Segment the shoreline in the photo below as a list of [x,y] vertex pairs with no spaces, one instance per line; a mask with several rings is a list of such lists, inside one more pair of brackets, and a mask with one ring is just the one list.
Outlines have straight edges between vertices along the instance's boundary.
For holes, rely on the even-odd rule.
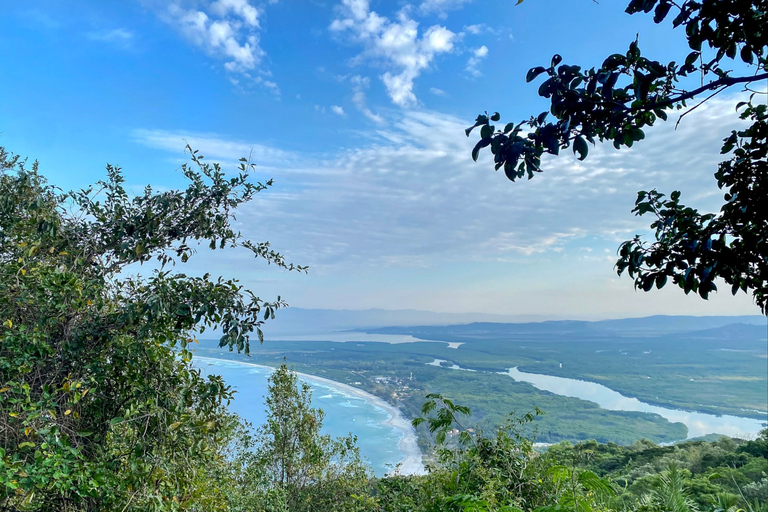
[[[402,414],[399,408],[372,394],[353,386],[326,378],[304,373],[296,372],[299,377],[320,383],[365,400],[386,412],[389,417],[383,424],[397,429],[403,434],[398,444],[398,448],[403,455],[403,459],[398,463],[394,469],[386,473],[387,476],[396,475],[422,475],[426,473],[423,461],[423,455],[418,446],[416,434],[411,424]],[[245,362],[229,359],[223,359],[199,355],[195,355],[192,359],[218,361],[260,368],[265,370],[274,371],[274,367],[266,365]]]

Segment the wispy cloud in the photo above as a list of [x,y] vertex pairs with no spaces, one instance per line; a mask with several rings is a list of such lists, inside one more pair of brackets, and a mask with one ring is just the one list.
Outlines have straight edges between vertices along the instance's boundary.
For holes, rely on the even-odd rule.
[[199,150],[206,158],[226,162],[233,162],[242,157],[249,157],[260,166],[284,166],[297,158],[295,154],[258,143],[222,137],[218,135],[184,131],[171,131],[152,129],[136,129],[131,132],[131,136],[137,142],[145,146],[164,150],[177,156],[183,150],[187,143],[194,149]]
[[117,29],[95,31],[86,33],[86,37],[91,40],[101,42],[118,45],[119,46],[129,46],[135,37],[133,32],[123,28],[115,28]]
[[460,33],[462,36],[466,34],[475,36],[480,35],[489,35],[497,37],[507,34],[511,35],[508,28],[500,27],[494,28],[484,23],[479,24],[465,25]]
[[447,97],[448,93],[445,91],[441,89],[435,87],[431,87],[429,90],[430,93],[437,96],[443,97]]
[[[489,154],[475,164],[469,156],[474,140],[463,135],[467,120],[432,111],[403,111],[363,147],[351,148],[332,156],[313,160],[303,156],[240,141],[229,142],[225,136],[187,137],[209,156],[233,157],[253,151],[254,160],[277,170],[277,190],[260,198],[258,206],[246,206],[239,218],[246,219],[242,232],[257,239],[267,237],[278,247],[290,247],[293,259],[318,268],[354,266],[429,266],[436,262],[521,261],[542,256],[564,254],[569,247],[577,249],[597,240],[608,247],[647,229],[650,219],[634,217],[630,212],[638,190],[656,187],[661,191],[683,190],[683,201],[705,210],[716,207],[721,197],[712,175],[719,160],[719,140],[723,132],[738,125],[731,101],[711,101],[686,118],[675,133],[672,121],[648,130],[647,139],[630,150],[617,151],[606,145],[594,147],[585,163],[568,154],[544,160],[544,174],[512,184],[500,173],[493,172]],[[141,129],[133,134],[137,142],[178,152],[182,134]]]
[[330,107],[332,112],[340,116],[344,116],[346,115],[342,107],[337,105],[333,105]]
[[53,30],[61,28],[62,24],[61,20],[53,16],[49,13],[39,8],[33,8],[20,11],[19,14],[21,18],[29,23],[30,27],[37,29],[43,28],[44,29]]
[[468,33],[474,35],[478,35],[488,30],[487,25],[483,24],[474,24],[472,25],[465,26],[463,30]]
[[393,103],[405,107],[413,106],[418,102],[414,90],[414,81],[422,71],[430,66],[436,55],[453,51],[456,34],[444,27],[437,25],[433,25],[420,33],[419,24],[408,16],[406,8],[397,14],[397,20],[393,21],[370,10],[367,0],[343,0],[341,8],[341,16],[333,21],[330,28],[333,32],[349,34],[353,41],[363,45],[365,49],[360,59],[373,58],[387,70],[380,76]]
[[419,6],[419,10],[426,13],[437,13],[444,17],[447,11],[461,8],[466,4],[471,2],[473,0],[423,0]]
[[353,92],[352,101],[355,106],[364,116],[378,124],[382,124],[385,122],[383,117],[371,111],[367,104],[365,91],[370,87],[370,79],[356,74],[349,79],[353,86]]

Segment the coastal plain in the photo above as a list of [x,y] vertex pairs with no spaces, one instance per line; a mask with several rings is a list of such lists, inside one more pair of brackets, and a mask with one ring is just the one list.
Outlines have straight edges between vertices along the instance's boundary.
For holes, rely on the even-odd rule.
[[[465,423],[490,431],[513,415],[520,416],[538,408],[543,411],[530,426],[531,432],[542,444],[590,439],[626,445],[643,438],[662,444],[688,439],[688,428],[681,422],[671,422],[658,414],[603,409],[593,401],[558,395],[511,378],[507,373],[514,366],[523,371],[596,382],[652,405],[719,415],[731,415],[765,422],[768,412],[768,369],[765,362],[766,347],[764,317],[658,317],[649,320],[635,319],[595,322],[485,323],[450,326],[381,327],[341,332],[269,337],[262,345],[252,344],[250,358],[216,348],[217,342],[201,340],[198,354],[248,361],[273,367],[284,360],[302,372],[352,386],[372,394],[398,408],[408,420],[418,416],[426,393],[439,393],[461,405],[470,407],[473,414]],[[425,447],[431,442],[425,428],[418,429],[420,446]],[[386,340],[390,335],[395,343],[370,340]]]

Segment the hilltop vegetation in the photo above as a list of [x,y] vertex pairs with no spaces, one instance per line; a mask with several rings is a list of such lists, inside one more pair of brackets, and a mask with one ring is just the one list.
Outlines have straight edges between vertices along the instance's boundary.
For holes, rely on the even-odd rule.
[[[248,182],[249,162],[242,161],[237,177],[225,178],[218,165],[210,165],[191,151],[192,164],[181,166],[188,188],[155,193],[150,186],[134,197],[125,190],[121,170],[109,165],[106,180],[84,190],[64,194],[44,181],[36,162],[31,164],[0,149],[0,506],[5,510],[66,511],[118,510],[123,511],[225,509],[222,484],[215,475],[225,467],[227,449],[237,430],[238,420],[225,408],[233,393],[218,375],[205,378],[191,366],[189,346],[195,333],[216,326],[224,332],[221,343],[248,352],[248,334],[259,333],[263,319],[285,303],[264,301],[231,279],[187,276],[178,269],[194,255],[193,246],[205,242],[212,249],[241,248],[279,267],[297,270],[266,244],[252,244],[230,227],[233,209],[269,186]],[[143,263],[151,267],[146,276],[132,275]]]

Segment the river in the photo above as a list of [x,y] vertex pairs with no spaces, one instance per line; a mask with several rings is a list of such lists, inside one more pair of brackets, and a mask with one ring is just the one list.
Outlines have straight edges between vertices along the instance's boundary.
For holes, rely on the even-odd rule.
[[709,414],[671,409],[645,403],[635,398],[627,397],[601,384],[568,378],[522,372],[515,367],[506,373],[515,380],[529,383],[539,389],[551,392],[559,395],[578,398],[596,403],[601,407],[608,410],[645,412],[658,414],[671,422],[681,422],[687,426],[689,439],[713,433],[742,438],[753,439],[765,425],[765,421],[756,419],[726,415],[718,416]]

